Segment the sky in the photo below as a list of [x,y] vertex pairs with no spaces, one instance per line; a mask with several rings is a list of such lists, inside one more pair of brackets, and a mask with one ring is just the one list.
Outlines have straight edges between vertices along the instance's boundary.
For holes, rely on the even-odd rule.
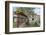
[[40,8],[35,8],[34,11],[36,13],[39,15],[40,15]]
[[17,11],[16,10],[16,7],[13,7],[13,12]]

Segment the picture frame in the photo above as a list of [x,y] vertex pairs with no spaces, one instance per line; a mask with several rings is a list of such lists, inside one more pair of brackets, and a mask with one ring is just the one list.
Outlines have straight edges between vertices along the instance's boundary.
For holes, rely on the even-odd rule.
[[[16,33],[31,33],[31,32],[44,32],[45,31],[45,3],[36,3],[36,2],[18,2],[18,1],[5,1],[5,32],[6,34],[16,34]],[[31,23],[32,20],[32,25],[30,27],[28,27],[29,25],[27,27],[26,26],[21,26],[21,25],[19,26],[19,23],[23,24],[21,22],[23,21],[24,22],[26,21],[26,18],[24,16],[26,15],[23,14],[22,12],[21,15],[24,15],[24,16],[20,16],[20,17],[24,17],[25,18],[25,21],[23,21],[24,19],[23,20],[22,19],[21,20],[19,19],[19,22],[17,22],[18,21],[16,18],[16,17],[13,17],[17,15],[14,15],[15,14],[15,12],[18,12],[19,11],[21,12],[22,10],[21,9],[25,9],[25,10],[23,10],[24,13],[27,14],[27,12],[24,11],[28,11],[30,13],[30,11],[29,10],[33,11],[33,13],[34,13],[35,17],[33,16],[33,18],[30,17],[31,21],[29,20],[29,22]],[[35,19],[37,23],[35,23],[36,25],[33,25]],[[38,24],[37,20],[40,21],[40,24]],[[38,18],[38,15],[40,15],[40,17]],[[17,10],[17,7],[19,10]],[[16,22],[15,25],[14,22]],[[32,16],[31,14],[30,16]],[[37,20],[35,18],[37,18]],[[28,22],[28,19],[27,22]],[[14,11],[16,11],[14,12]],[[40,18],[40,20],[39,19]],[[21,10],[21,11],[20,10]],[[32,12],[31,12],[32,13]],[[20,15],[20,14],[19,14]],[[29,16],[29,15],[28,15]],[[37,16],[36,15],[37,15]],[[27,17],[27,16],[26,16]],[[19,18],[19,17],[18,17]],[[29,23],[28,23],[29,24]],[[17,25],[18,24],[18,25]],[[38,25],[37,24],[38,24]]]

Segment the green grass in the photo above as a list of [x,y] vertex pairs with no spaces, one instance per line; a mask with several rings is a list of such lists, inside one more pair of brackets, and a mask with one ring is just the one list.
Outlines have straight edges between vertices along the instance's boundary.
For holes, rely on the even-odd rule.
[[[40,27],[40,25],[38,25],[36,21],[35,24],[33,21],[32,23],[25,26],[26,27]],[[13,23],[13,28],[17,28],[16,23]],[[40,23],[39,22],[39,24],[40,24]]]
[[13,28],[16,28],[16,23],[13,23]]

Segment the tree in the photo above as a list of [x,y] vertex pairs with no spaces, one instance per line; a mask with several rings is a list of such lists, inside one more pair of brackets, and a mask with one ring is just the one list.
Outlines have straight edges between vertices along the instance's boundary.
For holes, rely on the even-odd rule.
[[32,17],[33,17],[35,13],[34,14],[34,10],[35,8],[23,7],[16,7],[16,13],[20,13],[21,12],[28,16],[32,15]]
[[17,7],[16,9],[16,13],[24,12],[24,9],[21,7]]

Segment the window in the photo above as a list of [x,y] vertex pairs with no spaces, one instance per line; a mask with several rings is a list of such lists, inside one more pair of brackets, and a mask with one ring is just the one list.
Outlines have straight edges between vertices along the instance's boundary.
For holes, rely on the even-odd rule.
[[34,18],[31,19],[34,20]]

